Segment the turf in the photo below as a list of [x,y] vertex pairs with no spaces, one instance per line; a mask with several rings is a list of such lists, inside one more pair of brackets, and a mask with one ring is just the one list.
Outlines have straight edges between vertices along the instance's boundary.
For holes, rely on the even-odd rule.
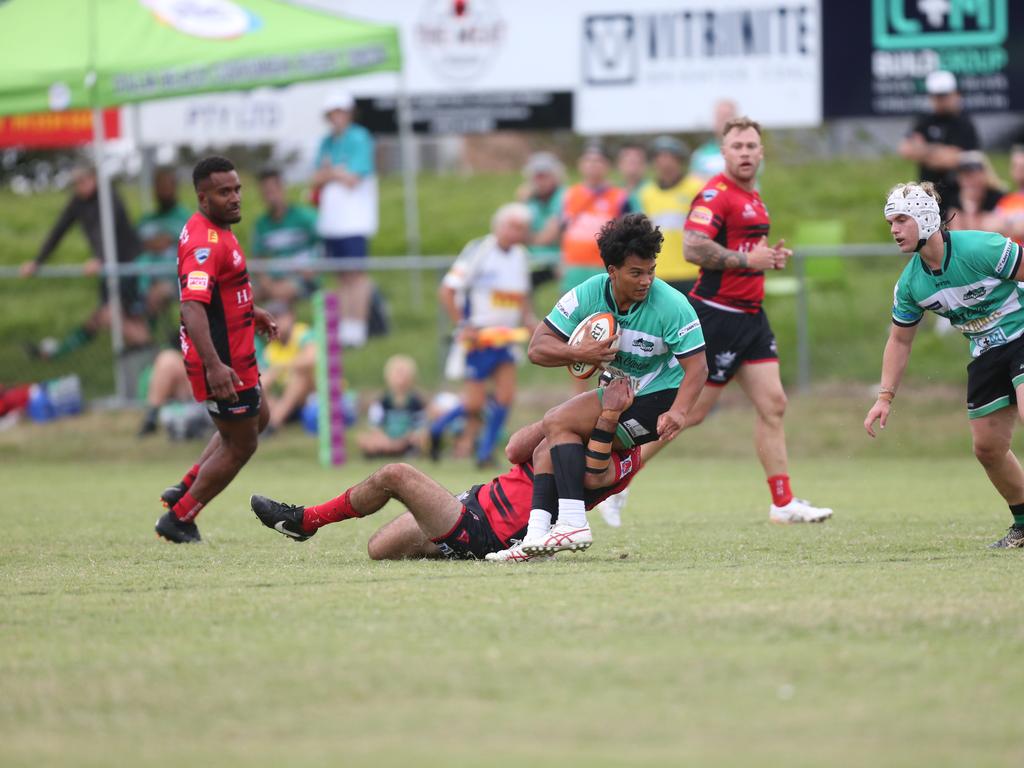
[[[261,527],[245,505],[251,491],[302,503],[332,496],[373,468],[359,460],[337,471],[317,468],[309,440],[294,431],[269,439],[235,483],[200,518],[205,544],[178,548],[152,536],[156,494],[187,467],[198,446],[129,441],[133,420],[98,416],[0,434],[3,542],[0,575],[0,764],[7,765],[758,765],[1019,765],[1024,755],[1015,723],[1022,699],[1017,665],[1024,627],[1013,585],[1021,553],[985,550],[1010,519],[968,452],[964,419],[953,394],[906,399],[881,442],[857,434],[866,394],[848,391],[793,401],[790,417],[795,491],[838,510],[827,525],[782,528],[768,525],[765,486],[748,444],[750,412],[727,403],[704,427],[684,437],[638,477],[620,530],[595,522],[596,545],[586,554],[518,567],[469,562],[371,563],[364,553],[369,533],[399,510],[394,504],[375,518],[335,525],[301,546]],[[467,465],[422,466],[455,491],[479,477]]]

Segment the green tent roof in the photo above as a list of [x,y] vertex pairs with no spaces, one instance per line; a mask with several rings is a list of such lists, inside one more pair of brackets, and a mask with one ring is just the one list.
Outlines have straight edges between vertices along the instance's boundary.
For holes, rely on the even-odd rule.
[[[0,115],[113,105],[205,92],[233,90],[400,69],[399,36],[395,27],[345,19],[274,0],[0,0]],[[94,92],[90,88],[95,71]]]

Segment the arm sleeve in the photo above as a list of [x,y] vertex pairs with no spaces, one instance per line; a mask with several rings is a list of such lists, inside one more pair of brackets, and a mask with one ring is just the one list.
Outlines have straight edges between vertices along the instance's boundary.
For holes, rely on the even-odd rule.
[[701,325],[695,311],[689,303],[682,295],[678,295],[679,300],[674,315],[670,317],[670,321],[665,329],[663,340],[671,352],[677,357],[687,357],[704,349],[705,342]]
[[[684,230],[703,233],[712,239],[716,238],[721,230],[727,211],[727,205],[724,192],[713,186],[703,187],[702,193],[696,196],[693,201],[684,226]],[[703,194],[704,190],[709,194]]]
[[973,246],[970,250],[970,257],[981,274],[993,276],[1000,279],[1009,280],[1015,275],[1022,258],[1022,249],[1017,243],[1001,234],[993,232],[982,233],[962,233],[960,238],[971,237]]
[[211,303],[218,277],[217,272],[219,261],[219,248],[209,243],[203,243],[198,245],[181,247],[179,253],[179,272],[180,298],[182,302],[193,301],[207,304]]
[[467,289],[472,280],[477,268],[477,263],[480,257],[481,247],[480,249],[481,239],[476,239],[469,242],[463,249],[459,256],[449,269],[442,281],[442,285],[457,291],[463,291]]
[[65,235],[77,219],[79,207],[77,203],[77,198],[72,197],[65,206],[35,258],[36,264],[41,264],[47,260]]
[[593,291],[589,280],[563,294],[545,319],[545,323],[557,333],[568,339],[580,322],[590,314],[587,310],[591,303],[588,299]]
[[914,302],[909,290],[905,286],[905,280],[902,276],[894,288],[894,300],[892,312],[892,320],[895,325],[902,327],[909,327],[917,325],[923,318],[924,310]]

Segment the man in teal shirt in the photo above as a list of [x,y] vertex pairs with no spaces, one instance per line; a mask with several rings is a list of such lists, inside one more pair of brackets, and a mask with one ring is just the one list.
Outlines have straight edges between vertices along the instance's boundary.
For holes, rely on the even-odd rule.
[[251,255],[257,259],[290,259],[288,266],[257,275],[254,282],[258,297],[264,301],[272,300],[290,303],[297,299],[307,297],[315,290],[316,284],[312,274],[298,272],[303,263],[317,257],[320,249],[320,242],[316,227],[316,212],[307,206],[290,203],[279,171],[272,168],[262,170],[259,177],[260,191],[266,210],[255,222]]
[[[177,195],[177,175],[174,167],[162,166],[155,170],[153,182],[155,210],[142,216],[136,227],[143,249],[136,263],[152,264],[163,263],[176,265],[179,236],[192,213],[179,202]],[[139,280],[139,291],[145,299],[147,315],[151,318],[158,317],[177,296],[177,280],[175,270],[169,266],[167,276],[142,275]]]
[[1014,521],[1006,535],[990,546],[997,548],[1024,548],[1024,471],[1011,449],[1013,431],[1024,409],[1024,296],[1022,247],[1001,234],[979,231],[948,231],[941,220],[939,196],[930,182],[900,184],[890,191],[884,210],[893,237],[901,252],[913,254],[895,286],[890,335],[883,354],[881,382],[877,399],[865,418],[864,427],[872,438],[876,420],[884,430],[890,415],[891,405],[908,363],[916,329],[927,310],[946,318],[969,340],[972,362],[968,365],[967,408],[974,452],[996,490],[1006,501]]
[[[601,390],[582,393],[545,414],[544,430],[553,470],[552,476],[535,469],[534,498],[529,529],[522,550],[530,555],[586,549],[592,540],[584,506],[585,440],[603,439],[610,453],[613,444],[627,448],[658,440],[671,441],[685,426],[687,417],[708,376],[701,324],[686,297],[653,275],[663,236],[644,214],[629,214],[605,223],[596,239],[607,274],[594,276],[565,294],[535,332],[528,351],[531,362],[548,368],[580,361],[614,368],[614,375],[629,376],[636,391],[633,403],[612,422],[614,432],[592,430],[602,414]],[[616,318],[619,333],[604,342],[586,338],[583,343],[571,347],[567,342],[577,325],[595,312],[611,312]],[[551,517],[553,491],[557,491],[559,523],[545,532],[541,512]]]

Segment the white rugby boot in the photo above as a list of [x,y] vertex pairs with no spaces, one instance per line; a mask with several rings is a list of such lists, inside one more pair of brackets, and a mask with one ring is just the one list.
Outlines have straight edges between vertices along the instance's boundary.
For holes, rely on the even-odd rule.
[[531,541],[526,541],[521,545],[524,552],[531,555],[544,554],[552,554],[562,551],[583,551],[590,547],[593,540],[589,524],[579,527],[556,524],[542,538]]
[[821,508],[815,507],[805,500],[794,497],[788,504],[781,506],[771,505],[769,517],[771,522],[779,524],[806,523],[813,523],[822,522],[832,516],[833,510],[829,508]]
[[549,560],[553,558],[553,555],[532,555],[524,552],[522,542],[514,544],[508,548],[497,552],[488,553],[484,556],[486,561],[495,562],[508,562],[517,563],[526,562],[532,560]]

